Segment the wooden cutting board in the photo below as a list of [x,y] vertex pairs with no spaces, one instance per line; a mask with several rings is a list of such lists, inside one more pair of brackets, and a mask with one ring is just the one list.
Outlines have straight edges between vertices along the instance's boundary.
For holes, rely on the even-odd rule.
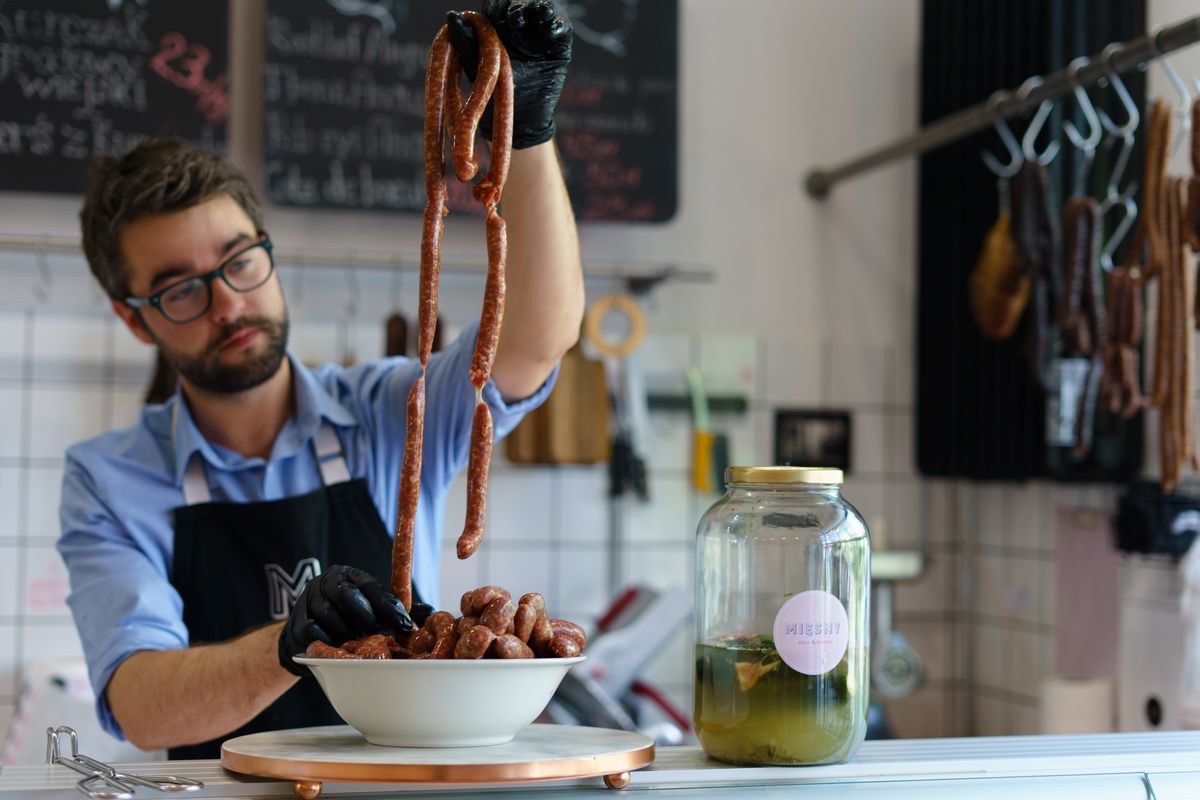
[[540,464],[592,464],[606,461],[609,456],[609,404],[603,363],[586,359],[578,345],[567,353],[562,360],[554,390],[543,405],[526,416],[506,440],[506,456],[515,463]]

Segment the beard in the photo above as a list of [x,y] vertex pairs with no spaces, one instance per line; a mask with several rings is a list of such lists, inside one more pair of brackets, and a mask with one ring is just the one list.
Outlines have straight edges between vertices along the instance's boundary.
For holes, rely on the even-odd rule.
[[[279,320],[261,316],[245,317],[225,325],[202,352],[194,356],[183,355],[164,346],[161,341],[156,341],[165,359],[181,377],[199,389],[214,394],[235,394],[257,387],[276,374],[286,354],[289,321],[286,314]],[[221,364],[221,345],[232,336],[246,329],[256,329],[265,334],[267,341],[263,351],[238,365]]]

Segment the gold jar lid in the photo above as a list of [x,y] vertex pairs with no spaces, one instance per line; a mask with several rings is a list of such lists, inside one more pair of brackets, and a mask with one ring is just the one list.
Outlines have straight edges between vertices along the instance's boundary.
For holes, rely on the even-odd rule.
[[765,466],[761,467],[730,467],[726,469],[725,476],[726,483],[789,484],[841,485],[843,481],[842,469],[828,468],[783,466]]

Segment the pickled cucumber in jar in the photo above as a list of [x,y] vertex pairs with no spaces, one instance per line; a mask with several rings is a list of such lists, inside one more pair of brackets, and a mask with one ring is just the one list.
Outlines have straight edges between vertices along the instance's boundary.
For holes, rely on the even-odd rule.
[[850,686],[849,654],[830,672],[820,675],[807,675],[791,669],[779,655],[770,636],[725,639],[697,646],[695,691],[697,715],[694,721],[696,733],[707,753],[720,760],[744,764],[810,764],[833,763],[844,760],[858,744],[855,729],[866,716],[866,695],[862,688]]

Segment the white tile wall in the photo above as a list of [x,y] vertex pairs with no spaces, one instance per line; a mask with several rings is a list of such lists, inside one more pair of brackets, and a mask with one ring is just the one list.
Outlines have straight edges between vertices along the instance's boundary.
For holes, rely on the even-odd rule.
[[0,384],[0,458],[16,458],[21,455],[22,441],[24,401],[24,390],[17,388]]
[[28,501],[26,522],[23,535],[29,540],[37,540],[52,543],[57,540],[60,530],[58,512],[61,494],[62,470],[58,467],[30,466],[25,472],[27,483],[26,489]]
[[820,342],[773,338],[766,343],[765,395],[768,400],[777,403],[816,406],[830,397],[830,389],[823,379],[824,348]]
[[37,400],[31,404],[29,457],[46,459],[61,459],[66,449],[73,443],[100,434],[109,428],[109,399],[106,390],[80,387],[64,387],[36,384],[33,389]]
[[19,582],[20,566],[19,562],[21,558],[23,549],[15,545],[0,545],[0,620],[15,620],[19,614],[21,587]]
[[15,539],[20,531],[19,520],[19,502],[21,484],[25,471],[15,466],[0,466],[0,540]]
[[16,624],[0,622],[0,709],[14,704],[18,676],[20,668],[19,655],[17,646],[20,629]]
[[69,587],[67,572],[63,563],[52,543],[38,543],[24,547],[24,613],[27,618],[68,617],[70,612],[66,604]]
[[1055,631],[1055,515],[1058,507],[1081,507],[1107,514],[1113,510],[1115,495],[1113,487],[1096,486],[1084,487],[1041,484],[963,486],[956,488],[934,481],[930,491],[936,499],[930,510],[938,526],[952,525],[951,515],[938,507],[956,493],[967,512],[964,523],[976,532],[978,563],[970,557],[969,541],[963,539],[965,591],[961,595],[969,621],[964,631],[972,658],[965,678],[975,691],[967,732],[979,735],[1036,733],[1040,679],[1053,675]]

